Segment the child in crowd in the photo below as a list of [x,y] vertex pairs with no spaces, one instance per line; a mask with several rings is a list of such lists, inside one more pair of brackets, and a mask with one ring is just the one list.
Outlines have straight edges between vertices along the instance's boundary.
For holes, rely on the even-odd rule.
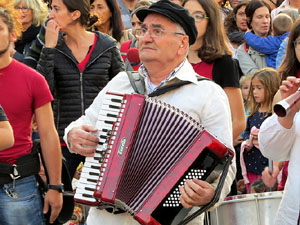
[[242,93],[242,98],[243,96],[245,110],[246,116],[248,116],[247,103],[246,105],[247,101],[247,100],[249,93],[251,82],[252,75],[251,74],[247,74],[243,76],[240,79],[240,86]]
[[291,30],[293,23],[293,21],[290,16],[287,15],[282,13],[277,15],[272,22],[273,30],[273,36],[264,37],[260,37],[256,35],[251,32],[246,32],[244,37],[247,44],[256,50],[266,55],[266,62],[268,67],[276,68],[276,57],[280,46],[282,42],[288,35],[290,30]]
[[268,164],[268,159],[264,157],[261,153],[259,149],[258,142],[258,132],[260,127],[262,123],[266,118],[272,114],[272,104],[273,98],[275,94],[279,88],[280,84],[279,76],[276,70],[271,68],[264,68],[257,71],[253,76],[251,80],[249,95],[247,99],[247,104],[249,112],[249,116],[247,121],[247,125],[244,136],[245,141],[242,143],[240,155],[240,160],[244,182],[246,185],[247,193],[250,193],[250,185],[256,180],[260,178],[262,173],[264,169]]
[[[240,86],[244,103],[245,113],[246,116],[248,116],[247,104],[247,100],[249,93],[251,81],[252,75],[248,74],[243,76],[240,78]],[[238,138],[234,140],[234,146],[235,146],[242,143],[243,139],[244,131]]]
[[[246,104],[249,93],[251,82],[252,75],[251,74],[247,74],[243,76],[242,76],[239,81],[243,99],[244,103],[245,112],[246,118],[248,115],[247,104]],[[237,185],[238,193],[244,193],[246,188],[243,186],[245,186],[243,180],[240,164],[240,157],[236,157],[237,173],[236,178],[238,182],[237,181]],[[241,144],[244,140],[243,135],[244,137],[244,131],[241,135],[234,140],[234,145],[236,153],[236,155],[239,155],[240,153]]]

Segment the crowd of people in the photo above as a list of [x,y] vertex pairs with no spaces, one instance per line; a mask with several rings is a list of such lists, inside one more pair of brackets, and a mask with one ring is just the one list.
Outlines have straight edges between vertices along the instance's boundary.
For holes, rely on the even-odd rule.
[[[108,92],[129,94],[136,92],[131,75],[135,73],[135,79],[141,81],[144,95],[150,95],[170,86],[178,85],[176,89],[160,93],[156,98],[186,113],[224,144],[236,153],[230,165],[219,199],[210,210],[221,205],[226,196],[271,191],[284,191],[279,209],[274,220],[275,225],[298,225],[300,216],[300,170],[296,160],[300,157],[298,146],[298,127],[300,103],[293,104],[285,117],[278,116],[273,109],[275,104],[280,104],[290,96],[294,96],[300,86],[300,37],[299,0],[155,0],[0,0],[0,168],[7,168],[0,172],[0,224],[45,224],[54,222],[63,206],[63,186],[61,178],[62,158],[66,163],[68,172],[73,179],[75,192],[86,157],[93,157],[99,144],[99,129],[96,125]],[[191,208],[190,215],[198,209],[214,200],[220,179],[217,175],[209,182],[195,178],[186,181],[180,188],[180,200],[183,208]],[[114,213],[108,210],[76,205],[73,217],[65,224],[108,224],[138,224],[129,213]],[[34,138],[39,138],[44,159],[43,166],[48,174],[49,191],[45,197],[40,195],[37,180],[40,164],[39,156],[31,151]],[[187,224],[198,225],[205,223],[203,214]],[[42,216],[51,210],[49,221]],[[27,167],[24,160],[29,160],[31,165]],[[30,197],[30,204],[25,200]]]

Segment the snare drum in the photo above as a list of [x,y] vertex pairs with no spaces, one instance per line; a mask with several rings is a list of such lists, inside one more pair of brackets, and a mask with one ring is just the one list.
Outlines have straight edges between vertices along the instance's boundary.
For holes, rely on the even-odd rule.
[[277,191],[275,192],[270,192],[250,194],[240,195],[227,197],[225,201],[217,208],[209,213],[210,217],[207,217],[209,225],[273,225],[274,221],[282,197],[283,191]]

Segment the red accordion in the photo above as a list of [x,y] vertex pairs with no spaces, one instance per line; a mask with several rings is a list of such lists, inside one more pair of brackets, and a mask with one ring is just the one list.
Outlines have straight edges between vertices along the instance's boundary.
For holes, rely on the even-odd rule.
[[[78,195],[76,190],[75,201],[91,205],[117,208],[130,213],[140,224],[171,224],[174,218],[183,207],[180,203],[180,198],[179,186],[183,185],[186,179],[197,178],[211,182],[222,172],[227,155],[233,156],[233,152],[209,133],[196,121],[183,112],[171,106],[156,99],[136,94],[127,94],[121,95],[109,93],[108,106],[103,106],[104,112],[100,112],[99,123],[104,125],[107,115],[115,114],[106,109],[118,110],[118,116],[114,116],[115,120],[111,121],[111,131],[107,126],[103,128],[99,124],[100,132],[100,150],[95,159],[88,160],[84,165],[82,177],[80,181]],[[98,177],[97,181],[88,177],[91,173]],[[98,161],[98,165],[93,165],[94,161]],[[118,107],[114,104],[109,104],[118,102]],[[87,180],[94,180],[92,184]],[[93,200],[86,199],[90,196]]]

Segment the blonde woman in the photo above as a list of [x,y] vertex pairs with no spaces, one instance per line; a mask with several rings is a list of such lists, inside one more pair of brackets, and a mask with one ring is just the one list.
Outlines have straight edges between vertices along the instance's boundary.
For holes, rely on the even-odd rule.
[[40,30],[41,26],[46,20],[49,13],[49,8],[48,10],[47,4],[39,0],[16,0],[14,4],[15,8],[19,13],[19,21],[22,25],[22,35],[20,39],[15,42],[14,48],[11,49],[11,56],[20,61],[23,61],[24,56],[30,47],[33,41],[36,37]]

